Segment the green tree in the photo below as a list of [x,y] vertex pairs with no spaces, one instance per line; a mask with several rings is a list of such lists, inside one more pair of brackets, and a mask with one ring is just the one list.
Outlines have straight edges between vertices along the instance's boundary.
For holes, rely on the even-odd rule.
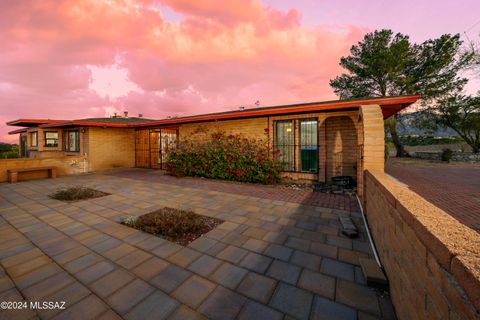
[[434,130],[439,127],[448,127],[453,129],[467,144],[471,146],[473,152],[476,153],[480,152],[480,92],[475,96],[467,96],[460,93],[456,93],[438,100],[433,107],[426,109],[419,120],[419,126],[423,128]]
[[[340,64],[347,72],[330,81],[330,85],[341,99],[390,96],[412,94],[422,94],[422,104],[428,104],[438,98],[463,87],[467,80],[458,75],[459,71],[466,65],[471,58],[471,54],[463,54],[459,52],[462,42],[459,35],[443,35],[437,39],[428,40],[420,44],[412,43],[408,36],[399,33],[395,34],[390,30],[380,30],[365,35],[363,40],[352,46],[349,56],[341,58]],[[391,117],[385,124],[391,136],[397,151],[397,156],[404,156],[405,152],[396,130],[397,123],[397,117]]]

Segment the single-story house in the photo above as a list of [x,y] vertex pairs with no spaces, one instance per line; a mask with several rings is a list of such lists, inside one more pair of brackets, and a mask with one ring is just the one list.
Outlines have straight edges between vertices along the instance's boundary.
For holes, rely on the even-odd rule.
[[30,158],[49,158],[75,156],[80,157],[83,171],[88,172],[118,167],[164,168],[165,159],[169,148],[182,141],[182,137],[191,136],[200,126],[224,130],[228,133],[240,133],[250,137],[267,140],[272,150],[278,150],[285,167],[283,176],[291,179],[327,182],[334,176],[353,176],[361,184],[363,168],[383,168],[384,158],[384,120],[417,101],[418,95],[403,96],[329,101],[244,109],[233,111],[154,120],[141,117],[116,116],[108,118],[96,118],[73,120],[60,120],[20,119],[8,122],[7,125],[23,127],[9,133],[19,134],[20,156]]

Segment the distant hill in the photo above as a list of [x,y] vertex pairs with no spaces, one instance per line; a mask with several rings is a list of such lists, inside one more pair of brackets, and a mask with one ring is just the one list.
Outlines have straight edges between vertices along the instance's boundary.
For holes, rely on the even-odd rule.
[[459,135],[452,129],[450,128],[441,128],[433,132],[429,132],[420,129],[414,126],[413,124],[416,120],[420,119],[421,116],[419,112],[414,112],[412,113],[408,113],[399,115],[397,125],[397,130],[399,135],[403,136],[407,135],[409,136],[413,135],[418,136],[423,136],[446,137],[455,137]]

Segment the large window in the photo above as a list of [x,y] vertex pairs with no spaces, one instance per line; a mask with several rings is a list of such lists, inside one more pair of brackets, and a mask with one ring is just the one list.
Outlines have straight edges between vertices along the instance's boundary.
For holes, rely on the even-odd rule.
[[29,133],[30,139],[30,146],[33,147],[37,147],[38,145],[38,134],[35,130],[35,132],[31,132]]
[[79,152],[80,150],[80,146],[79,131],[77,130],[70,130],[72,131],[67,131],[65,145],[65,151],[70,152]]
[[47,132],[49,131],[45,132],[45,146],[48,147],[57,147],[58,145],[58,132]]
[[318,159],[319,155],[318,140],[318,120],[315,118],[311,119],[282,120],[274,122],[274,148],[278,154],[277,157],[284,165],[284,171],[314,173],[318,173]]
[[278,151],[278,159],[283,163],[284,167],[284,171],[294,171],[294,122],[290,120],[285,121],[275,121],[275,129],[274,146],[277,153]]

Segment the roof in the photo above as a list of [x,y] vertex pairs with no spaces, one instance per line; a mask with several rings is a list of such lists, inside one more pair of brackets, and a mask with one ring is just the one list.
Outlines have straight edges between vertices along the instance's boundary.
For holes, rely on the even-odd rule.
[[26,132],[27,129],[26,128],[23,128],[19,129],[8,132],[9,135],[17,134]]
[[43,124],[50,124],[64,122],[65,120],[42,119],[41,119],[18,119],[5,123],[8,125],[13,126],[30,127],[34,127]]
[[407,96],[381,97],[377,98],[364,98],[344,100],[336,100],[321,102],[316,102],[297,104],[274,106],[233,111],[214,113],[199,115],[160,120],[146,124],[137,125],[136,127],[145,127],[161,125],[167,125],[217,120],[235,119],[257,117],[272,116],[276,115],[300,113],[307,113],[327,111],[342,110],[356,108],[360,107],[361,105],[374,104],[380,105],[384,118],[385,119],[414,103],[421,97],[418,95],[409,95]]
[[74,120],[72,121],[91,122],[103,123],[112,124],[136,124],[152,122],[152,121],[157,121],[153,119],[148,119],[141,117],[111,117],[109,118],[90,118]]
[[6,123],[9,125],[28,126],[37,125],[41,127],[67,127],[80,126],[103,127],[129,128],[148,127],[170,125],[177,125],[185,123],[189,123],[220,120],[226,120],[246,118],[262,117],[287,114],[319,112],[352,109],[368,104],[378,104],[381,108],[385,119],[412,104],[416,102],[420,97],[419,95],[411,95],[407,96],[402,96],[340,100],[274,106],[222,112],[181,117],[156,120],[141,118],[123,118],[119,117],[115,118],[92,118],[73,120],[43,120],[21,119]]

